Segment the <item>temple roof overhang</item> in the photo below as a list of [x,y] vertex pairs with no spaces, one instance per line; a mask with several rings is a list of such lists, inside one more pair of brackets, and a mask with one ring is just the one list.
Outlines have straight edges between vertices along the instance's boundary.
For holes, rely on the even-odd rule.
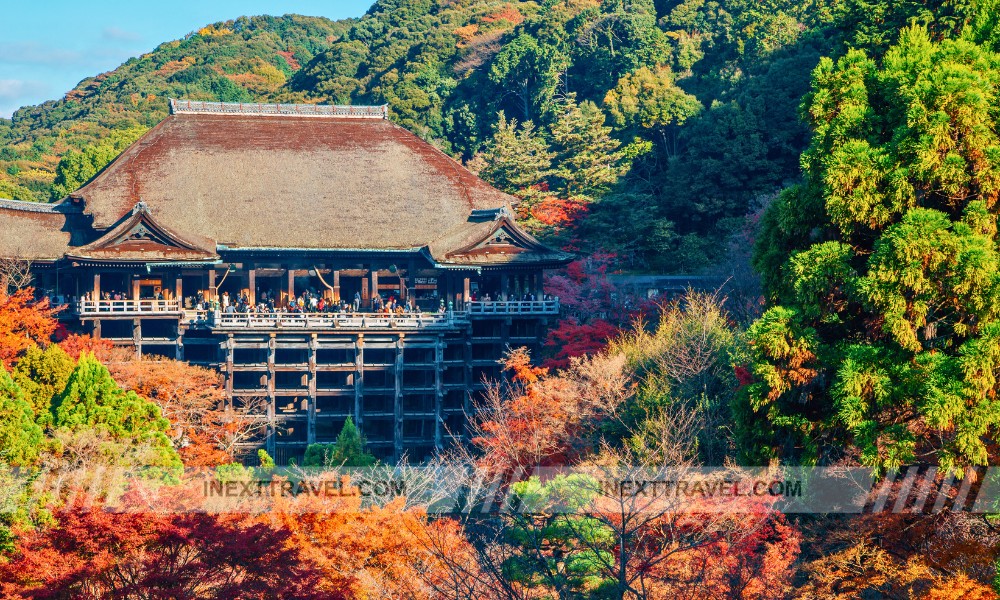
[[225,254],[333,253],[343,255],[419,253],[443,268],[484,268],[507,265],[553,266],[570,261],[572,256],[547,247],[519,228],[510,209],[515,199],[486,183],[443,152],[388,119],[388,107],[219,103],[171,101],[171,114],[67,199],[52,205],[0,201],[0,231],[13,232],[0,240],[0,254],[43,260],[69,259],[78,262],[212,263]]
[[160,224],[153,218],[147,205],[140,201],[114,226],[93,242],[70,250],[65,255],[67,259],[91,262],[107,262],[122,263],[135,262],[186,263],[197,262],[209,264],[220,260],[213,241],[176,232]]

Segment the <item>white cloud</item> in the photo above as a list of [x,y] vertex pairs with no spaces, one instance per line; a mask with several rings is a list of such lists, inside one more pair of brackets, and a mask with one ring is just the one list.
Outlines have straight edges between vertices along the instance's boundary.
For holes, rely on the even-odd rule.
[[8,79],[0,79],[0,100],[13,100],[22,97],[44,93],[48,91],[48,86],[44,82],[30,80]]
[[41,81],[10,79],[0,79],[0,118],[10,118],[14,111],[25,105],[39,102],[49,91],[49,86]]
[[83,54],[79,52],[49,47],[35,42],[17,42],[15,43],[0,43],[0,63],[40,65],[68,65],[79,64],[84,58]]
[[138,33],[111,26],[102,30],[102,38],[109,41],[130,42],[140,41],[143,37]]

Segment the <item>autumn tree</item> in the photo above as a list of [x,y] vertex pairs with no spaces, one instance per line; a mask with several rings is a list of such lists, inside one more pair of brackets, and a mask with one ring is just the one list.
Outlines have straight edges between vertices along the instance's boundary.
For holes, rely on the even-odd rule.
[[56,525],[20,532],[11,557],[0,562],[0,588],[5,598],[19,599],[38,598],[176,598],[180,599],[211,598],[344,598],[348,596],[319,592],[320,577],[317,569],[301,556],[301,551],[289,542],[292,534],[260,523],[244,522],[238,515],[174,512],[171,506],[150,507],[147,511],[114,511],[81,498],[55,512]]
[[479,453],[477,464],[491,472],[506,472],[516,469],[543,466],[565,465],[594,449],[598,441],[591,433],[600,418],[613,412],[629,392],[627,377],[623,370],[624,359],[616,354],[574,359],[566,370],[553,375],[546,369],[533,366],[526,348],[511,350],[505,360],[505,366],[512,374],[510,385],[495,383],[489,386],[483,399],[478,401],[472,426],[474,444]]
[[[302,550],[303,556],[317,565],[323,575],[318,589],[335,597],[364,598],[405,598],[470,597],[462,593],[470,590],[469,582],[455,581],[432,548],[448,548],[455,558],[470,556],[471,550],[458,530],[446,522],[430,522],[424,510],[417,508],[406,509],[404,498],[398,498],[379,505],[362,506],[360,494],[302,494],[293,498],[279,497],[259,519],[262,523],[289,534],[288,546]],[[332,476],[326,473],[313,482],[321,487],[322,477]]]
[[35,345],[48,343],[57,326],[54,309],[50,307],[47,299],[35,301],[33,288],[23,288],[9,295],[4,290],[0,290],[0,363],[8,367],[26,350]]
[[145,357],[136,359],[133,353],[120,353],[106,363],[112,377],[118,385],[153,403],[170,426],[165,432],[187,466],[213,466],[235,460],[235,448],[231,442],[263,426],[260,420],[247,415],[243,408],[226,408],[224,390],[217,372],[180,361]]
[[813,89],[804,102],[814,132],[810,147],[803,156],[806,183],[783,194],[766,213],[756,255],[772,306],[750,329],[754,383],[748,387],[739,422],[747,454],[759,462],[778,455],[813,462],[840,454],[848,443],[859,448],[861,463],[883,470],[929,458],[947,469],[986,464],[1000,421],[996,398],[1000,358],[1000,255],[997,250],[996,200],[1000,191],[1000,141],[997,134],[996,100],[1000,83],[1000,55],[965,40],[932,41],[926,29],[911,26],[879,62],[858,49],[837,60],[823,59],[813,74]]

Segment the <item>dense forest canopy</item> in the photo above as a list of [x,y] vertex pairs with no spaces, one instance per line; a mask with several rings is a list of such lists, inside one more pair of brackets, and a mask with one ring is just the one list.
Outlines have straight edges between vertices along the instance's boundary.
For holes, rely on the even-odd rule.
[[720,0],[564,0],[499,2],[495,0],[380,0],[360,19],[333,22],[319,17],[246,17],[210,25],[129,61],[114,71],[84,80],[61,99],[18,110],[10,121],[0,119],[0,197],[44,201],[58,198],[95,172],[94,158],[114,153],[117,143],[74,157],[120,129],[150,128],[166,114],[168,97],[231,101],[389,103],[393,119],[431,141],[523,199],[521,214],[538,233],[583,250],[603,249],[616,253],[622,269],[694,272],[719,262],[727,239],[743,221],[782,188],[800,179],[799,156],[809,137],[798,107],[821,56],[838,57],[855,47],[879,56],[909,23],[925,24],[936,37],[958,31],[971,21],[976,3],[969,0],[935,0],[886,3],[863,0]]

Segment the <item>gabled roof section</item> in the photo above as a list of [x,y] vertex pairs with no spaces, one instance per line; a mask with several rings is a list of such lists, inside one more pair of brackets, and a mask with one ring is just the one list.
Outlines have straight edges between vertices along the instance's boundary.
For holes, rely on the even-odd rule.
[[0,258],[15,258],[33,261],[49,261],[61,258],[70,245],[72,236],[66,222],[67,213],[75,212],[67,202],[55,205],[6,199],[0,199]]
[[436,242],[437,255],[444,255],[437,261],[442,264],[480,266],[495,264],[563,264],[572,260],[572,255],[547,247],[518,226],[511,211],[506,206],[494,209],[473,211],[469,218],[470,226],[462,229],[447,237]]
[[101,261],[121,261],[136,262],[155,261],[159,262],[182,261],[186,262],[195,261],[211,262],[219,259],[213,244],[210,240],[182,235],[163,226],[154,219],[145,203],[140,201],[133,208],[131,213],[122,218],[119,223],[94,242],[70,250],[67,254],[67,258]]
[[387,108],[298,105],[173,102],[173,112],[71,197],[81,200],[96,229],[111,228],[141,197],[162,227],[209,239],[227,249],[262,248],[416,250],[429,247],[436,252],[434,241],[453,234],[463,239],[477,235],[481,224],[468,219],[472,211],[511,206],[512,197],[490,186],[440,150],[385,118]]

